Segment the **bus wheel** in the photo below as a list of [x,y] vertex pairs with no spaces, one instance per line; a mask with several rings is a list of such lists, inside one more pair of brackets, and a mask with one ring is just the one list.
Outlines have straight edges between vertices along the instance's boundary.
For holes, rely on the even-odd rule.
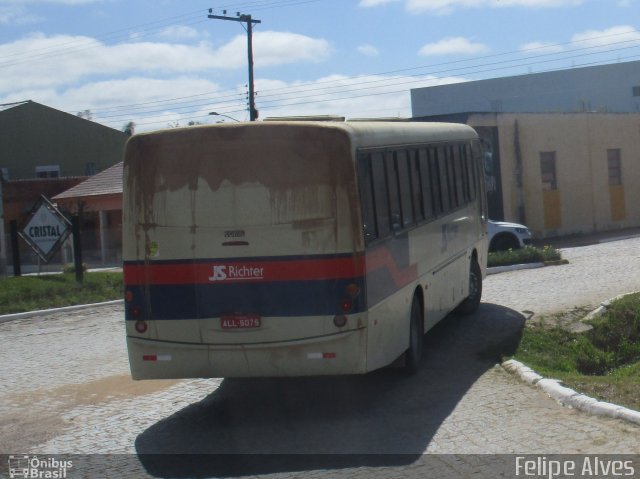
[[405,353],[405,364],[404,368],[406,372],[413,374],[419,369],[419,365],[423,354],[424,330],[424,326],[420,304],[418,297],[414,296],[411,309],[409,347]]
[[482,275],[480,267],[476,259],[472,259],[470,267],[469,286],[469,296],[461,303],[457,309],[457,311],[463,314],[472,314],[477,310],[480,304],[482,293]]

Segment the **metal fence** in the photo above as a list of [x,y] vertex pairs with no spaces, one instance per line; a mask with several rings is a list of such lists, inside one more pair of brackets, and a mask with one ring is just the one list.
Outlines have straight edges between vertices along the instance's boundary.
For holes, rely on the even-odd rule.
[[[113,228],[105,229],[101,236],[99,231],[92,230],[86,231],[81,231],[82,259],[87,268],[122,267],[122,228]],[[72,236],[69,237],[52,257],[49,262],[42,261],[39,257],[26,243],[22,238],[18,240],[19,245],[21,269],[23,274],[42,272],[61,272],[66,265],[72,265],[74,260]],[[14,274],[12,248],[10,234],[6,233],[5,240],[6,274],[10,276]]]

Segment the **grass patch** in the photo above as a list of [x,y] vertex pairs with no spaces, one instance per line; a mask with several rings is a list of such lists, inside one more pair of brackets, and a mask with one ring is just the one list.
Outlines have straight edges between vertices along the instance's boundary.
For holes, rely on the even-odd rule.
[[84,274],[84,282],[80,284],[76,282],[74,274],[60,274],[36,276],[8,277],[0,279],[0,314],[18,313],[36,310],[121,299],[123,295],[123,285],[122,272],[93,272]]
[[614,302],[605,314],[591,321],[592,329],[583,333],[574,333],[566,330],[559,326],[545,327],[544,323],[525,328],[520,344],[514,358],[526,364],[544,376],[561,380],[569,387],[596,398],[640,410],[640,294],[632,294]]
[[492,252],[488,253],[488,267],[505,266],[517,264],[535,263],[549,261],[558,261],[562,259],[561,254],[558,250],[550,246],[546,246],[542,248],[535,247],[527,245],[522,248],[514,250],[510,249],[506,251]]

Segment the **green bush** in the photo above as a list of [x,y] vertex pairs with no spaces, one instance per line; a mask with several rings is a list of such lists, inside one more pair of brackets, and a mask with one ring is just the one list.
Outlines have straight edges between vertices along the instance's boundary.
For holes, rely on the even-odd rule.
[[588,376],[602,376],[610,374],[619,369],[640,365],[640,294],[634,294],[613,302],[605,314],[591,321],[592,329],[584,333],[573,333],[559,327],[547,328],[540,326],[533,326],[525,329],[516,357],[531,365],[544,371],[576,372]]
[[560,252],[551,246],[547,246],[540,248],[526,245],[522,248],[515,250],[510,249],[506,251],[492,252],[488,253],[488,267],[502,266],[550,261],[557,261],[562,259]]
[[612,355],[612,361],[614,368],[640,361],[640,295],[629,295],[612,303],[606,313],[592,321],[593,329],[586,334],[594,346]]

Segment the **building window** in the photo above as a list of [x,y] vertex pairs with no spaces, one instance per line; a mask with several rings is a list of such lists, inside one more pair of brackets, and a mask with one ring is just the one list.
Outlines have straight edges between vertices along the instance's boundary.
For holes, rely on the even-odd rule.
[[56,178],[60,177],[60,165],[48,165],[46,166],[35,166],[35,173],[37,178]]
[[88,176],[92,176],[96,174],[96,166],[94,162],[90,162],[85,164],[85,175]]
[[0,170],[2,175],[2,179],[6,181],[10,179],[9,173],[9,169],[5,167],[1,167]]
[[615,186],[622,184],[621,169],[621,149],[607,149],[607,155],[608,169],[609,185]]
[[543,190],[557,190],[556,162],[556,157],[555,152],[541,152],[540,155],[541,175]]
[[636,86],[632,87],[632,93],[634,97],[640,97],[640,86]]

